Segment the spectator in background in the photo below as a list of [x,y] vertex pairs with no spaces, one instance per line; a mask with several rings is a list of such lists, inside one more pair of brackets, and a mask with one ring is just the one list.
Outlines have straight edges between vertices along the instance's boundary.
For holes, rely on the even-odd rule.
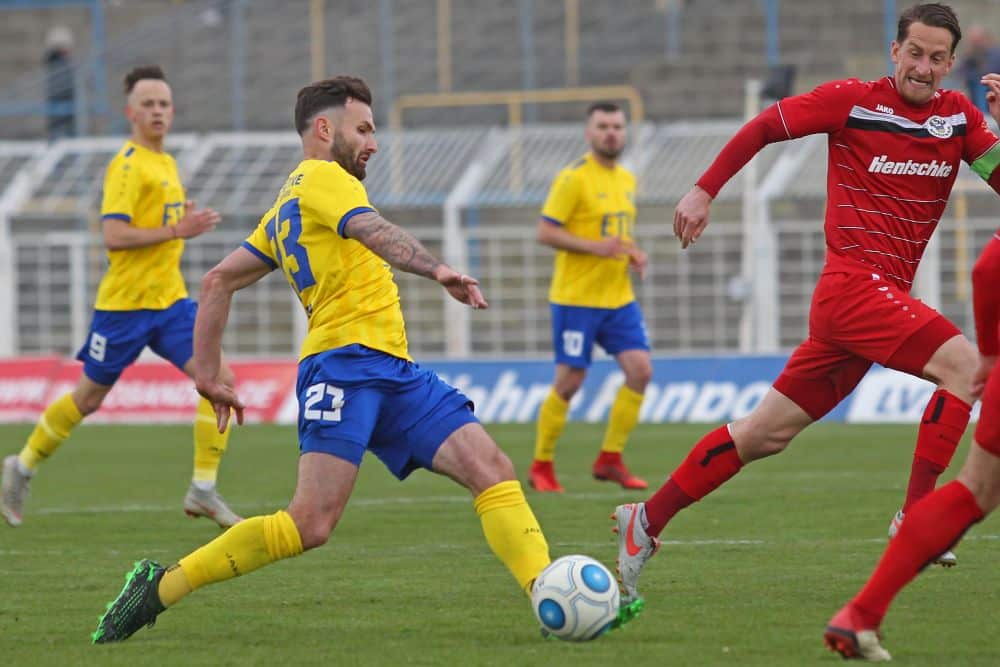
[[1000,72],[1000,49],[991,33],[981,25],[974,25],[967,30],[968,47],[960,62],[961,78],[966,88],[968,96],[979,109],[985,112],[989,111],[986,99],[987,88],[979,82],[985,74],[993,72]]
[[74,80],[74,70],[71,57],[74,41],[72,33],[66,26],[55,26],[49,30],[45,42],[44,66],[46,75],[46,98],[48,105],[46,113],[49,140],[54,140],[75,135]]

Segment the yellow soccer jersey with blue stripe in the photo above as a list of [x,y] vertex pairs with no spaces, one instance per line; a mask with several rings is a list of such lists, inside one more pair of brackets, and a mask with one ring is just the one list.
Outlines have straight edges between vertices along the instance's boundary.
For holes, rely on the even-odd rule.
[[398,289],[389,266],[383,259],[358,242],[343,236],[345,222],[358,213],[373,211],[363,184],[335,162],[304,160],[288,177],[274,205],[264,216],[243,246],[274,268],[280,268],[304,307],[308,318],[308,332],[300,351],[300,359],[321,352],[353,344],[359,344],[410,361]]
[[[599,164],[590,153],[562,170],[555,179],[542,209],[542,218],[549,223],[558,225],[577,236],[593,240],[616,236],[625,241],[632,241],[636,212],[635,203],[635,178],[628,170],[618,165],[611,169]],[[635,300],[629,275],[627,258],[608,258],[557,249],[549,299],[554,304],[602,308],[618,308]]]
[[[185,196],[173,157],[166,153],[158,153],[128,140],[111,161],[105,175],[101,212],[102,221],[112,219],[122,220],[138,228],[151,228],[176,224],[182,216]],[[121,311],[144,309],[162,310],[188,295],[180,267],[180,260],[184,246],[183,240],[176,239],[145,247],[107,251],[109,266],[99,286],[95,306],[98,310]]]

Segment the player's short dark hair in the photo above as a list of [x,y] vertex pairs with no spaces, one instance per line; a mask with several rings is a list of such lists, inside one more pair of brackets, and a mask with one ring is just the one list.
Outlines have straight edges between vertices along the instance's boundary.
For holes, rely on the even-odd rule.
[[962,36],[962,34],[957,15],[950,6],[939,3],[927,3],[915,5],[904,11],[899,18],[896,42],[901,44],[908,36],[910,25],[918,22],[928,26],[948,29],[953,38],[951,50],[953,54]]
[[587,109],[586,116],[589,119],[595,112],[599,111],[607,113],[614,113],[622,110],[620,106],[617,103],[609,101],[597,101],[590,104]]
[[343,107],[346,103],[347,99],[352,98],[369,106],[373,103],[370,89],[363,79],[351,76],[342,75],[328,79],[315,82],[303,88],[298,92],[294,115],[295,127],[300,136],[305,134],[313,117],[319,112],[332,107]]
[[129,71],[125,76],[123,81],[123,85],[125,95],[129,95],[132,91],[139,80],[150,79],[160,80],[166,82],[166,77],[161,67],[154,65],[146,65],[144,66],[138,66]]

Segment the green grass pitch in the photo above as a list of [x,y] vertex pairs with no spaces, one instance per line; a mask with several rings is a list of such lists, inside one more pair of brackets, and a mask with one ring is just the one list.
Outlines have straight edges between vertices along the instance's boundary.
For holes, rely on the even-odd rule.
[[[882,551],[888,522],[902,500],[916,427],[819,424],[806,431],[785,454],[753,465],[711,497],[679,515],[663,535],[666,543],[643,575],[647,612],[625,629],[580,646],[541,639],[526,599],[487,548],[467,493],[447,480],[422,471],[400,484],[373,458],[367,459],[346,513],[326,547],[236,580],[198,591],[124,644],[92,646],[89,637],[104,606],[118,591],[133,560],[146,556],[170,563],[218,534],[212,523],[187,518],[180,509],[191,466],[190,427],[82,426],[36,477],[22,528],[0,527],[0,663],[7,665],[571,665],[771,665],[840,664],[821,644],[824,622],[863,583]],[[929,570],[898,599],[883,628],[885,644],[899,663],[909,665],[996,665],[999,650],[993,625],[998,611],[1000,524],[992,517],[973,529],[958,549],[958,568]],[[599,425],[571,424],[558,447],[558,469],[566,495],[527,494],[547,535],[553,556],[582,551],[613,566],[616,550],[608,516],[617,503],[646,497],[590,479],[589,468],[603,429]],[[222,467],[220,489],[237,511],[250,515],[282,508],[293,490],[297,447],[292,427],[253,426],[237,429]],[[625,453],[634,470],[657,486],[707,427],[642,425]],[[531,455],[532,425],[490,426],[523,475]],[[0,431],[7,452],[19,448],[30,427],[5,425]]]

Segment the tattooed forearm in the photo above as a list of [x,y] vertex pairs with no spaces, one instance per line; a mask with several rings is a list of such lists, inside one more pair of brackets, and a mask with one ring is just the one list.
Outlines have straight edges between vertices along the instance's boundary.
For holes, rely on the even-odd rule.
[[348,237],[356,240],[381,257],[394,267],[414,274],[433,279],[434,270],[442,264],[417,239],[400,227],[391,223],[380,216],[373,213],[354,216],[345,224],[345,231]]

